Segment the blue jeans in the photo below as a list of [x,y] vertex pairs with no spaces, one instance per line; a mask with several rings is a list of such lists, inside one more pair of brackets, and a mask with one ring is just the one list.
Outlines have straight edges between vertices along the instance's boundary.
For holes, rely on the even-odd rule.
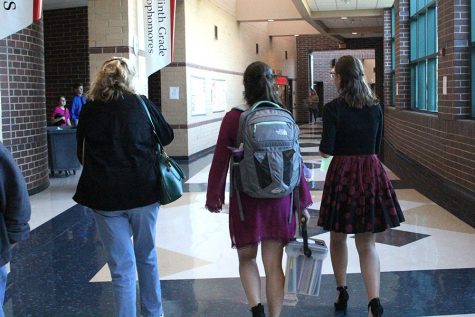
[[[160,283],[156,251],[155,246],[156,226],[159,204],[154,204],[129,210],[113,211],[105,211],[93,210],[97,228],[106,252],[111,273],[116,305],[116,317],[136,317],[136,270],[138,274],[140,291],[141,313],[143,317],[157,317],[163,314]],[[129,238],[133,235],[133,241]]]
[[6,291],[7,277],[8,274],[7,269],[7,264],[4,264],[6,265],[0,267],[0,313],[0,317],[4,317],[3,305],[4,301],[5,289]]

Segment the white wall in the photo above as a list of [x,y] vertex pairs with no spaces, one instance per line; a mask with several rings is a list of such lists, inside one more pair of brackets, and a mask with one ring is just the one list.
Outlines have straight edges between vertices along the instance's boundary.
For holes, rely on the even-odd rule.
[[[175,129],[176,139],[167,149],[169,154],[177,156],[189,156],[215,145],[221,121],[225,113],[233,107],[244,103],[243,94],[242,76],[247,65],[258,60],[266,62],[282,75],[296,78],[296,45],[295,36],[269,38],[267,22],[238,23],[236,19],[235,1],[223,0],[185,0],[182,9],[180,0],[176,11],[183,9],[183,16],[177,12],[177,23],[175,44],[176,48],[175,62],[182,62],[183,66],[169,67],[162,72],[162,108],[165,115],[172,124],[180,125],[180,129]],[[212,89],[213,83],[224,83],[224,91],[218,90],[225,99],[225,105],[220,109],[212,108]],[[170,86],[180,86],[180,101],[170,100],[168,94]],[[195,88],[203,84],[203,98],[199,99],[194,96],[201,90]],[[218,38],[215,40],[215,25],[218,29]],[[178,47],[182,48],[183,43],[185,53],[177,51]],[[259,46],[259,54],[256,54],[256,42]],[[284,57],[287,50],[287,61]],[[196,109],[202,109],[198,114]]]

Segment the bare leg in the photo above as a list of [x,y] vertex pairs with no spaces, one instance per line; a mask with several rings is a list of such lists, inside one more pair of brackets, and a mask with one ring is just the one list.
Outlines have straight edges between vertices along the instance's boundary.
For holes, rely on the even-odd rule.
[[279,317],[282,309],[284,294],[284,274],[282,268],[283,245],[282,242],[274,240],[264,240],[261,245],[262,249],[262,255],[266,276],[266,294],[270,317]]
[[[330,252],[332,264],[333,269],[337,286],[338,287],[347,285],[346,277],[348,261],[347,235],[343,233],[333,232],[333,230],[330,234]],[[336,301],[338,300],[338,292]]]
[[[379,298],[380,282],[380,264],[379,259],[375,245],[375,234],[371,233],[362,233],[360,234],[356,234],[356,245],[359,256],[360,262],[360,266],[366,288],[367,288],[368,297],[368,301],[374,298]],[[371,312],[369,312],[368,316],[372,316]]]
[[260,299],[261,288],[260,281],[260,277],[256,261],[258,246],[252,246],[241,248],[237,250],[238,254],[239,262],[239,271],[241,282],[243,286],[250,307],[253,307],[262,301]]

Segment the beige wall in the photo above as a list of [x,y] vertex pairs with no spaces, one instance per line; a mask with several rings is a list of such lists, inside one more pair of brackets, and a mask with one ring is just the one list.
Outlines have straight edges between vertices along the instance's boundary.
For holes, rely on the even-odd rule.
[[[215,145],[222,117],[230,108],[244,103],[243,96],[242,75],[247,65],[257,60],[266,62],[280,74],[295,78],[296,66],[296,45],[295,36],[269,38],[267,23],[237,23],[236,16],[234,1],[222,0],[209,0],[205,1],[185,0],[178,1],[177,10],[175,48],[175,64],[163,70],[161,74],[162,86],[162,106],[163,112],[169,122],[175,126],[176,140],[167,148],[168,154],[176,156],[190,156]],[[225,106],[221,109],[212,109],[211,85],[217,81],[224,84]],[[169,100],[169,89],[172,85],[180,88],[180,100]],[[202,107],[193,107],[198,99],[194,96],[199,91],[203,91]],[[214,34],[214,27],[218,26],[218,38],[216,41]],[[259,54],[256,54],[256,43],[259,43]],[[194,113],[193,109],[204,109],[198,113]],[[201,84],[205,89],[197,89]],[[284,60],[286,50],[288,59]]]
[[[114,56],[119,56],[129,58],[135,68],[137,75],[134,85],[138,93],[147,94],[147,78],[145,70],[145,56],[139,52],[144,50],[144,37],[142,11],[142,0],[110,0],[106,1],[102,0],[88,0],[88,7],[89,48],[96,49],[90,56],[90,78],[93,79],[104,61]],[[102,48],[103,53],[99,52]]]

